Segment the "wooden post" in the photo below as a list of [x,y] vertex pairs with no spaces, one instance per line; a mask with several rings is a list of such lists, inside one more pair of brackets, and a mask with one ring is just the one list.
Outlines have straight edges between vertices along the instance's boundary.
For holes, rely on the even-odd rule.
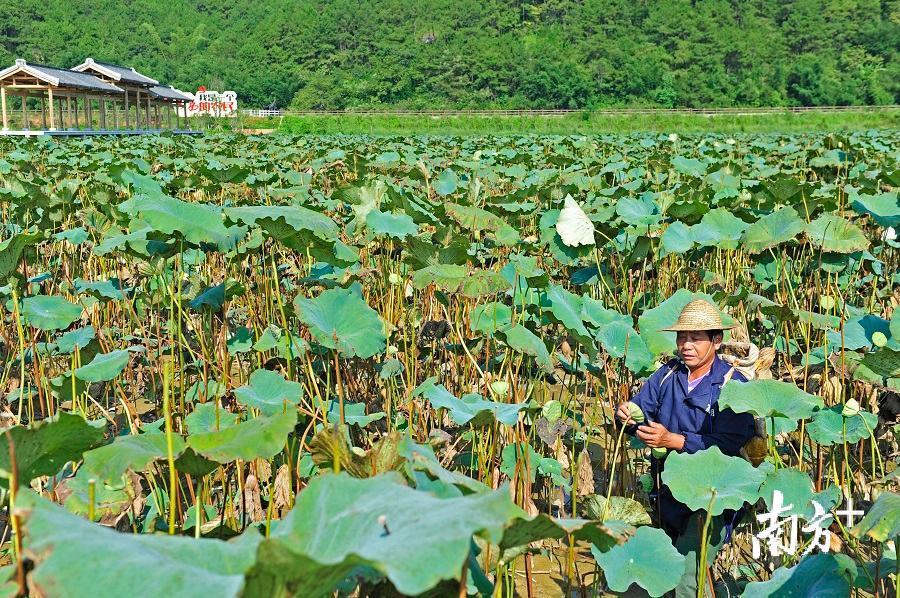
[[167,125],[168,129],[172,130],[172,117],[171,119],[172,111],[172,106],[171,102],[166,104],[167,110]]
[[125,91],[124,109],[125,115],[125,128],[127,129],[130,127],[129,118],[128,90],[126,88]]
[[113,98],[112,107],[113,105],[113,130],[119,130],[118,109],[118,102],[116,98]]
[[23,126],[23,130],[27,130],[30,129],[28,120],[27,101],[27,95],[23,93],[22,98],[22,112]]
[[45,101],[43,95],[41,95],[40,100],[41,112],[41,116],[42,128],[46,131],[48,127],[47,120],[46,106]]
[[93,130],[93,112],[92,107],[93,103],[93,99],[89,95],[85,97],[85,112],[87,127],[88,130]]
[[136,89],[135,100],[135,128],[140,129],[141,125],[140,112],[140,91]]
[[1,86],[0,87],[0,110],[2,110],[2,130],[8,130],[7,99],[6,88]]
[[146,128],[153,129],[153,121],[152,123],[153,118],[151,110],[151,105],[149,92],[146,97],[146,121],[149,126]]
[[55,131],[56,129],[54,118],[54,102],[52,88],[48,86],[47,92],[48,94],[49,124],[50,122],[49,131]]
[[101,129],[107,130],[107,101],[105,97],[101,97],[99,105],[100,111],[100,119]]

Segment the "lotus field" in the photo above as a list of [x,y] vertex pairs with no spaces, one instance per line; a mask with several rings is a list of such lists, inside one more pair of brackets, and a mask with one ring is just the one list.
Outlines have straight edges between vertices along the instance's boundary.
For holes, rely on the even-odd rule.
[[[651,521],[649,446],[621,432],[613,414],[674,351],[674,333],[663,332],[689,300],[702,296],[718,306],[732,330],[725,349],[751,346],[752,381],[724,387],[719,405],[757,417],[757,466],[716,449],[668,453],[663,480],[680,502],[713,515],[748,504],[750,512],[712,562],[708,582],[720,595],[881,596],[896,593],[900,524],[898,462],[900,366],[899,132],[870,131],[839,135],[504,137],[231,136],[4,140],[0,146],[0,295],[0,384],[3,593],[39,596],[163,596],[606,595],[627,592],[660,596],[678,585],[688,560]],[[778,507],[791,505],[774,547],[757,517]]]

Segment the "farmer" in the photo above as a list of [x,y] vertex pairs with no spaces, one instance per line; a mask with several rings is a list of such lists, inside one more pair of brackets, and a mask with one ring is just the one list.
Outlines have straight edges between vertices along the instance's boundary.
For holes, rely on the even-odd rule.
[[[626,432],[635,435],[651,448],[691,453],[716,445],[726,455],[739,456],[740,449],[754,434],[754,418],[748,413],[736,414],[729,409],[720,410],[717,404],[722,384],[747,381],[744,377],[719,358],[717,352],[723,341],[723,331],[734,327],[723,325],[718,309],[705,300],[693,300],[685,306],[675,324],[662,330],[676,332],[676,358],[665,364],[650,377],[632,401],[640,407],[645,416],[645,422],[638,426],[630,416],[628,403],[620,404],[616,415],[626,426]],[[704,519],[673,497],[668,487],[659,482],[665,458],[651,457],[651,469],[657,501],[660,527],[674,540],[676,547],[686,555],[699,548],[698,524]],[[727,510],[712,521],[710,560],[730,537],[731,530],[744,514],[740,511]],[[687,572],[675,595],[689,594],[690,588],[681,587],[687,582],[696,596],[696,556],[687,559]]]

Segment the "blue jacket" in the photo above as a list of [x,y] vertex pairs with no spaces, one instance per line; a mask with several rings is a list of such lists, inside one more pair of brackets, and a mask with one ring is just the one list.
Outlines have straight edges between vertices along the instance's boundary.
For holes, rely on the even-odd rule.
[[[735,413],[729,409],[719,410],[718,399],[724,379],[731,368],[716,355],[709,373],[692,392],[688,393],[688,369],[678,360],[671,360],[652,375],[632,400],[641,408],[647,420],[663,424],[671,432],[682,434],[685,438],[683,452],[692,453],[717,445],[725,455],[738,456],[740,449],[754,434],[754,417],[747,413]],[[651,474],[654,479],[654,489],[658,494],[661,525],[673,537],[683,533],[685,525],[692,512],[687,506],[675,500],[666,486],[658,487],[659,474],[663,471],[663,462],[651,457]],[[724,516],[730,530],[743,513],[725,510]],[[746,378],[734,370],[729,383],[746,382]],[[628,425],[625,432],[634,435],[637,425]]]

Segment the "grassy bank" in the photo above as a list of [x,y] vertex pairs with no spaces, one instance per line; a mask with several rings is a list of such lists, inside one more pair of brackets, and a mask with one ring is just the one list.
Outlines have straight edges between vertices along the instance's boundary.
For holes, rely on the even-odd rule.
[[689,133],[798,132],[853,130],[875,128],[900,128],[900,109],[891,111],[836,113],[790,113],[755,115],[696,115],[686,114],[617,115],[582,113],[560,116],[491,117],[473,116],[426,117],[422,116],[366,116],[352,115],[330,116],[288,116],[277,118],[243,118],[243,127],[247,129],[272,129],[287,133],[345,134],[515,134],[524,133],[547,134],[585,134],[637,132],[644,131]]

